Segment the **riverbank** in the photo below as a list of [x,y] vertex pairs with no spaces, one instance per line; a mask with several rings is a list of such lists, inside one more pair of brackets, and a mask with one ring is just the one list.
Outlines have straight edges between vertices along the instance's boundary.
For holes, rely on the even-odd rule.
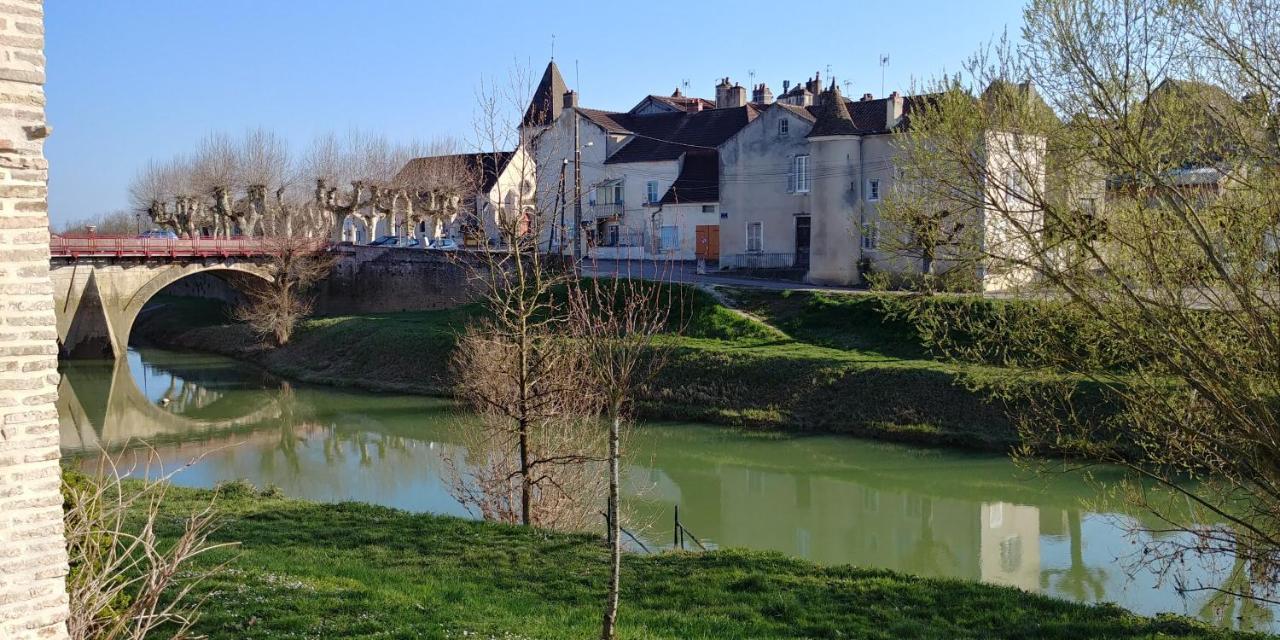
[[[226,565],[192,595],[206,600],[196,631],[215,640],[288,637],[587,638],[596,632],[606,575],[603,549],[597,538],[406,512],[356,503],[322,504],[286,499],[237,483],[224,487],[216,501],[223,523],[210,540],[239,543],[238,548],[215,551],[196,560],[198,571]],[[700,554],[627,555],[624,559],[621,637],[654,639],[721,638],[1252,638],[1176,617],[1142,618],[1115,606],[1082,605],[970,581],[920,578],[883,570],[819,566],[773,553],[732,550]],[[167,497],[161,535],[175,536],[180,516],[210,500],[210,491],[172,488]]]
[[[704,292],[690,287],[681,334],[665,336],[671,358],[661,377],[644,394],[639,405],[644,418],[698,421],[742,428],[778,430],[790,433],[837,433],[909,443],[1004,451],[1018,442],[1016,434],[1003,408],[963,382],[975,376],[1020,376],[1021,372],[931,359],[906,323],[891,321],[878,307],[875,297],[819,293],[759,292],[741,305],[751,313],[728,307]],[[447,371],[455,334],[479,310],[471,306],[439,311],[311,318],[302,325],[289,345],[276,349],[262,348],[245,327],[225,320],[225,313],[199,299],[169,299],[157,310],[139,319],[133,334],[162,347],[209,351],[251,361],[274,373],[305,382],[407,393],[448,395],[453,387]],[[792,309],[790,317],[768,316],[759,296],[769,296],[773,310]],[[732,289],[721,296],[749,295]]]

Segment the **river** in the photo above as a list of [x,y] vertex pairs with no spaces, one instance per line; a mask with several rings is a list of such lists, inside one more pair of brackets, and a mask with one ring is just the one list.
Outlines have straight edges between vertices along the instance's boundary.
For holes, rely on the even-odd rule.
[[[647,525],[636,533],[651,549],[671,546],[673,511],[678,505],[682,524],[705,544],[775,550],[824,564],[852,564],[1007,585],[1077,601],[1113,602],[1144,615],[1171,611],[1238,628],[1276,630],[1276,610],[1202,592],[1179,596],[1172,576],[1162,579],[1133,563],[1145,537],[1129,533],[1140,520],[1104,491],[1109,472],[1035,474],[1002,456],[910,447],[841,437],[780,437],[694,424],[648,424],[630,436],[626,475],[628,507]],[[242,477],[261,487],[274,484],[291,497],[322,501],[355,500],[405,509],[473,517],[452,495],[448,460],[465,460],[462,434],[467,418],[448,400],[289,384],[242,363],[219,356],[133,348],[125,361],[64,363],[58,401],[64,456],[87,459],[102,450],[147,442],[169,471],[196,461],[172,477],[177,485],[204,487]],[[1230,568],[1190,563],[1177,574],[1186,584],[1220,584]]]

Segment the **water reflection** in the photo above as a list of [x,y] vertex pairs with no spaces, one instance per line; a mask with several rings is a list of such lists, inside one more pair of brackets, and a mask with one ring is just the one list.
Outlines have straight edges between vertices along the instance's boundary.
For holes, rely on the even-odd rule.
[[[698,537],[713,545],[770,549],[828,564],[845,563],[1003,584],[1080,601],[1112,601],[1144,614],[1173,611],[1244,628],[1272,628],[1275,610],[1203,593],[1183,599],[1149,572],[1131,576],[1120,559],[1130,557],[1143,541],[1126,538],[1122,524],[1139,522],[1120,505],[1097,501],[1096,487],[1077,475],[1034,476],[1000,457],[904,447],[842,438],[778,438],[746,435],[695,425],[645,426],[632,437],[626,480],[630,506],[645,527],[642,536],[655,547],[671,543],[673,507],[679,506],[683,523]],[[211,356],[144,350],[119,363],[76,363],[65,366],[58,396],[63,446],[69,454],[145,440],[155,446],[169,469],[199,456],[199,462],[174,478],[180,484],[200,487],[243,477],[260,486],[276,485],[289,495],[314,500],[357,500],[413,510],[468,515],[449,493],[445,460],[466,460],[460,435],[466,421],[446,400],[369,394],[291,385],[234,362]],[[1184,574],[1191,582],[1248,579],[1243,567],[1187,566]]]

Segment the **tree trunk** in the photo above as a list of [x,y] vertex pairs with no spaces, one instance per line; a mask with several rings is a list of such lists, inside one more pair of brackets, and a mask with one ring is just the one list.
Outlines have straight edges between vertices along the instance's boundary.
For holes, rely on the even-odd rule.
[[620,419],[619,414],[615,411],[611,421],[609,436],[608,471],[609,476],[608,505],[610,569],[608,592],[603,620],[601,640],[613,640],[616,636],[616,621],[619,601],[621,561],[619,491],[619,445]]
[[531,525],[531,482],[529,470],[528,437],[528,421],[521,417],[519,429],[519,447],[521,490],[521,516],[522,524],[526,526]]

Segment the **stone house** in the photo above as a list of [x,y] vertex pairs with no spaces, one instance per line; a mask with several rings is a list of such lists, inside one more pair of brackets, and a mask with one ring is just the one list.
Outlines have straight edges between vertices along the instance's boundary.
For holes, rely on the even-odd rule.
[[[465,185],[470,193],[464,195],[458,216],[451,220],[437,220],[433,228],[427,228],[428,223],[424,222],[413,232],[422,240],[454,239],[460,244],[466,242],[492,245],[504,242],[499,228],[502,222],[532,216],[536,181],[535,164],[525,148],[514,150],[423,157],[410,160],[398,175],[410,175],[416,172],[427,174],[441,171],[462,174],[455,182]],[[522,222],[522,228],[529,228],[529,222]]]
[[[538,213],[546,218],[542,227],[550,237],[540,244],[572,252],[575,199],[582,209],[582,227],[577,234],[587,256],[608,259],[657,259],[694,260],[698,229],[719,228],[719,145],[758,116],[763,106],[746,102],[746,89],[725,79],[717,87],[717,101],[684,96],[678,89],[671,96],[648,95],[626,113],[580,107],[576,92],[564,91],[558,106],[530,104],[529,113],[556,114],[553,120],[538,125],[532,144],[535,163],[539,168],[537,189]],[[546,100],[551,88],[563,85],[553,62],[549,66],[533,101]],[[581,198],[575,181],[577,175],[581,175]],[[579,156],[575,154],[574,139],[578,141]],[[578,156],[582,165],[572,166]]]
[[[894,136],[909,129],[912,112],[926,107],[934,96],[903,96],[896,92],[880,100],[867,93],[856,101],[845,100],[834,81],[808,104],[814,79],[787,92],[721,147],[721,195],[720,264],[723,268],[794,269],[809,283],[835,285],[861,285],[868,270],[902,274],[920,272],[924,263],[882,250],[882,235],[895,232],[881,221],[880,206],[900,181],[895,162],[901,150]],[[1009,242],[1010,235],[997,228],[996,219],[976,211],[984,243]],[[1044,147],[1033,140],[1020,164],[1042,168]],[[990,175],[1001,176],[1010,162],[995,150],[987,160],[991,165]],[[1006,275],[979,274],[987,288],[1002,288],[1012,283]],[[1008,148],[992,139],[991,150]],[[997,180],[974,189],[993,189]]]

